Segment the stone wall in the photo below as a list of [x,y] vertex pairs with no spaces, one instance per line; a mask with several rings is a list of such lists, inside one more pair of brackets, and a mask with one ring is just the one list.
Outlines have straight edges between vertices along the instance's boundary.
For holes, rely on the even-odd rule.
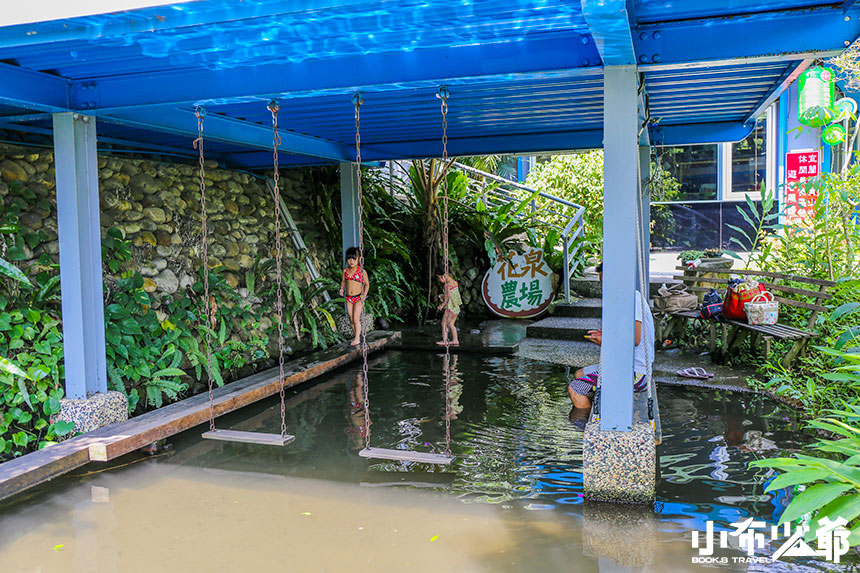
[[[132,261],[145,279],[144,289],[153,295],[153,305],[162,320],[167,317],[162,308],[169,297],[193,285],[202,254],[199,175],[197,165],[108,155],[98,155],[102,237],[110,227],[118,228],[132,245]],[[266,258],[274,253],[274,211],[272,197],[263,180],[248,173],[220,169],[214,162],[207,162],[205,172],[208,220],[210,229],[209,250],[210,266],[224,265],[226,282],[247,299],[245,276],[261,250]],[[45,251],[58,261],[57,220],[53,152],[49,149],[0,145],[0,196],[8,195],[10,186],[20,182],[38,198],[19,220],[28,229],[41,231],[44,241],[33,249],[24,246],[26,258],[18,263],[25,267]],[[281,179],[284,198],[299,227],[303,230],[314,219],[294,200],[305,192],[309,169],[282,170]],[[312,243],[307,246],[318,269],[333,264],[334,255]],[[291,240],[283,226],[283,257],[297,256]],[[105,268],[107,284],[120,279]]]
[[481,293],[481,284],[486,270],[490,266],[484,251],[471,248],[471,245],[459,245],[454,248],[462,268],[454,269],[453,275],[460,285],[460,291],[464,310],[463,317],[470,319],[489,317],[490,313],[483,301]]

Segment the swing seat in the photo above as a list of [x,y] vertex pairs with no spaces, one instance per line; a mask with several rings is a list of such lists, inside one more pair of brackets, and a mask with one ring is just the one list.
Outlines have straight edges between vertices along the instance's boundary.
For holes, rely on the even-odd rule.
[[276,434],[231,430],[216,429],[202,434],[202,438],[222,441],[277,446],[284,446],[295,440],[295,436],[291,435],[282,436],[281,434]]
[[441,454],[394,449],[389,449],[369,447],[364,449],[359,452],[359,456],[366,458],[391,460],[446,465],[450,464],[454,459],[454,457]]

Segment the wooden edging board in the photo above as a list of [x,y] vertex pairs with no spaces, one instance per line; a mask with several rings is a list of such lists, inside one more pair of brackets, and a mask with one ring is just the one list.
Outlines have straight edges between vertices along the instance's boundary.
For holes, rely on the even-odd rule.
[[[154,441],[174,435],[206,422],[209,418],[208,393],[203,393],[120,423],[115,423],[46,448],[0,464],[0,500],[59,476],[92,461],[108,461],[138,449]],[[278,368],[272,368],[244,379],[229,383],[214,391],[213,409],[216,417],[243,407],[279,392]],[[290,387],[317,377],[359,358],[361,354],[359,349],[341,345],[286,363],[284,385]],[[400,332],[376,331],[367,335],[369,351],[381,350],[392,341],[400,338]]]

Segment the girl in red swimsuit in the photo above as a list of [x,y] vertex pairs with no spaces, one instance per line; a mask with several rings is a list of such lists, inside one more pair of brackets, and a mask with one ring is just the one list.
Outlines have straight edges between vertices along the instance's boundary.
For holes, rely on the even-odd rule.
[[354,332],[354,337],[350,344],[352,346],[357,346],[360,342],[361,329],[360,322],[365,300],[369,289],[369,280],[366,271],[359,266],[359,249],[351,246],[346,252],[347,267],[343,272],[340,288],[340,295],[346,297],[347,314],[352,324]]

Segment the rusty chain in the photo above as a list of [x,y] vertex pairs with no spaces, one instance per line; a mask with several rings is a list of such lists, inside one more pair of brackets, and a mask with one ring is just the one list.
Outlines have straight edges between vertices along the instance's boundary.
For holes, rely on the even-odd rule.
[[198,138],[194,140],[193,145],[199,152],[199,169],[202,245],[203,270],[205,329],[205,335],[209,408],[209,425],[210,431],[215,431],[214,410],[214,393],[212,375],[211,331],[213,321],[216,320],[212,313],[209,289],[209,275],[208,252],[205,169],[204,148],[204,119],[206,115],[205,107],[195,107],[195,113],[198,123]]
[[[362,207],[363,197],[361,170],[360,123],[360,107],[364,101],[360,93],[355,93],[352,99],[355,112],[355,126],[356,160],[355,164],[356,174],[358,227],[359,245],[359,270],[364,273],[364,238],[363,211]],[[359,326],[361,334],[362,370],[362,385],[364,396],[364,416],[365,422],[364,433],[366,450],[370,448],[371,433],[370,428],[368,370],[366,329],[364,328],[365,310],[365,299],[361,299],[362,306],[360,315]]]
[[[450,429],[451,410],[450,391],[451,378],[450,357],[450,343],[445,345],[444,369],[445,377],[444,387],[445,401],[445,456],[451,458],[450,442],[451,444]],[[442,180],[443,192],[443,238],[444,268],[445,275],[448,276],[450,271],[449,266],[449,209],[447,177],[445,173]],[[445,169],[445,165],[448,159],[447,140],[448,142],[447,127],[448,100],[450,93],[446,86],[441,86],[436,95],[441,101],[442,125],[442,168]]]
[[280,385],[279,389],[280,407],[281,437],[286,438],[287,432],[285,418],[285,382],[283,322],[282,277],[281,214],[279,180],[279,165],[278,148],[281,142],[278,130],[278,113],[280,108],[278,100],[274,100],[269,103],[268,108],[272,116],[273,144],[273,189],[275,209],[276,271],[278,343],[279,357],[279,377]]

